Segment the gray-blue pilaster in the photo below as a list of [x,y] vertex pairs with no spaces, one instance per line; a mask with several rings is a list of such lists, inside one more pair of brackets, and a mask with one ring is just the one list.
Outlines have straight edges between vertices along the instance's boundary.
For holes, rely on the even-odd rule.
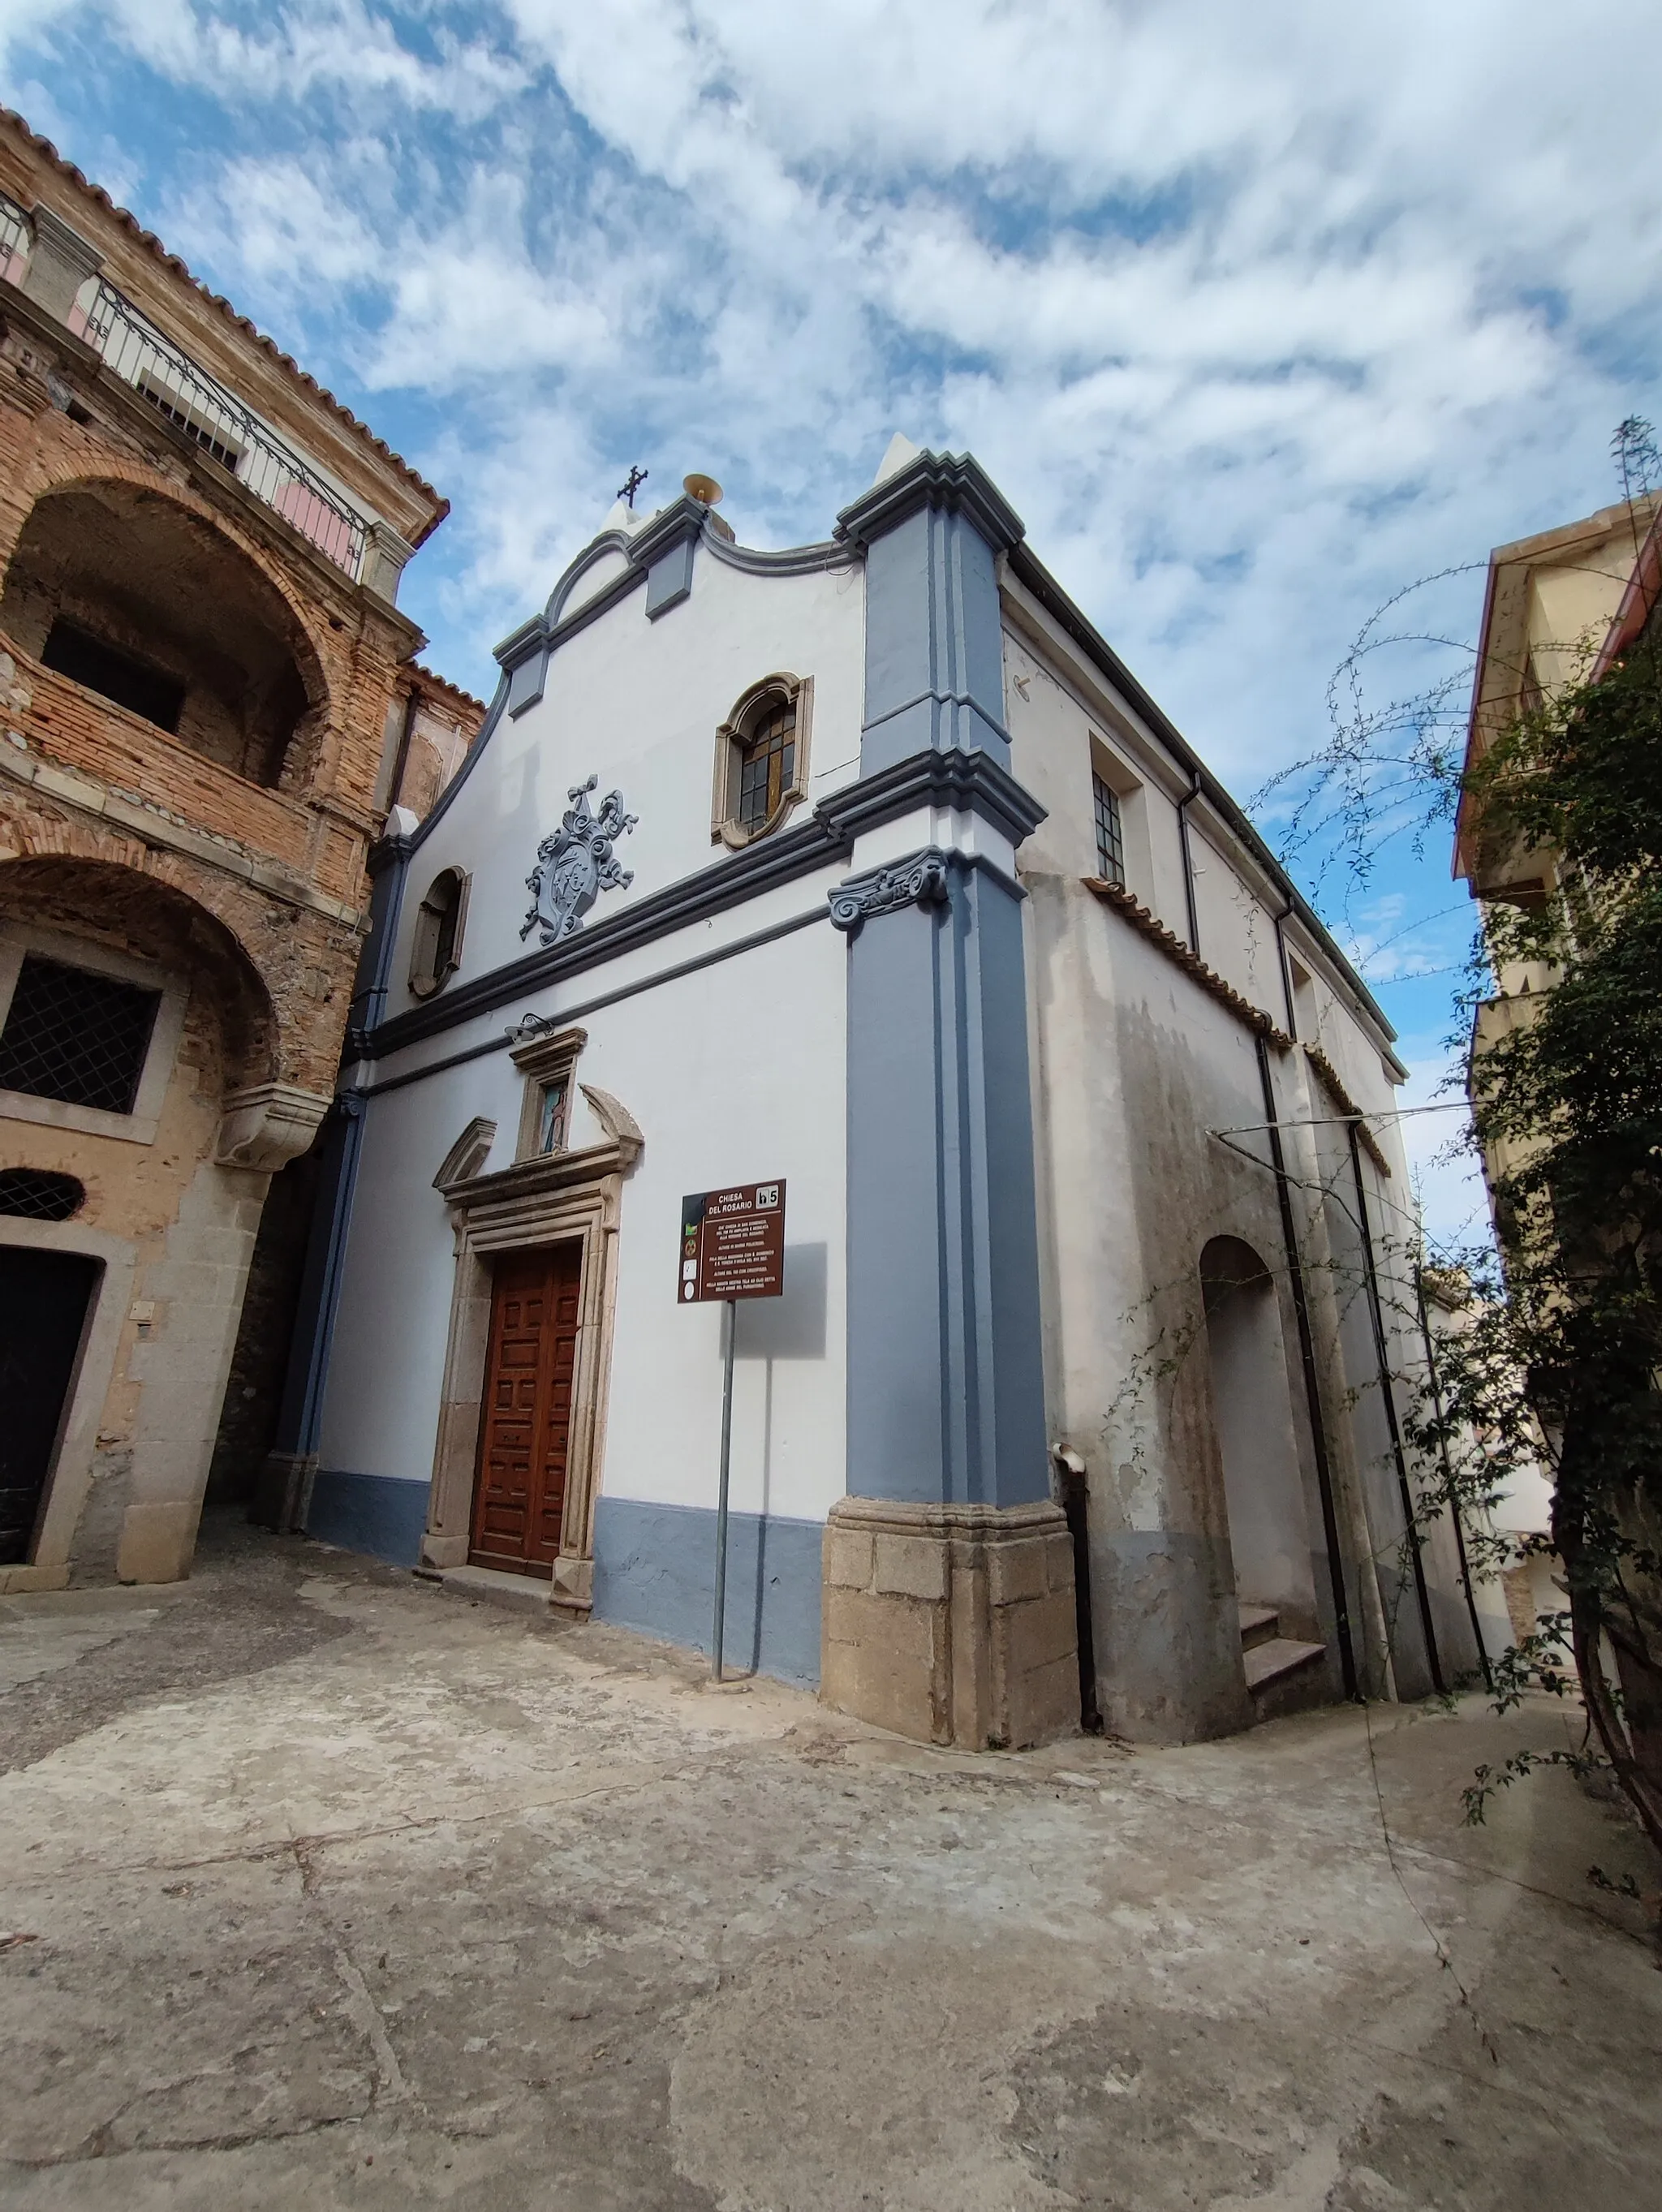
[[[986,856],[932,848],[856,876],[832,895],[832,919],[849,933],[848,1054],[849,1489],[854,1495],[916,1503],[1014,1506],[1049,1498],[1020,889]],[[861,780],[923,752],[952,755],[953,807],[1020,840],[1044,811],[1008,775],[995,556],[1021,533],[1020,523],[972,459],[925,454],[839,517],[838,533],[861,544],[867,562],[867,684]]]
[[1002,656],[995,568],[996,556],[1024,535],[1022,523],[971,457],[925,453],[839,514],[834,535],[863,550],[867,572],[866,691],[861,771],[868,775],[925,750],[988,750],[1001,767],[1009,764],[1009,739],[1003,725]]

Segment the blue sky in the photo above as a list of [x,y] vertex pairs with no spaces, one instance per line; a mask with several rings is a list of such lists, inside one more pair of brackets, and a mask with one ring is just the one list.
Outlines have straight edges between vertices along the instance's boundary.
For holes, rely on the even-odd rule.
[[[486,690],[491,645],[537,604],[636,461],[659,490],[697,466],[720,477],[740,536],[766,545],[815,538],[871,474],[891,432],[978,453],[1025,518],[1036,548],[1227,781],[1243,795],[1324,738],[1327,680],[1367,616],[1401,585],[1610,500],[1609,433],[1625,414],[1660,415],[1662,175],[1649,84],[1662,14],[1654,5],[1484,0],[1356,6],[1194,0],[513,0],[494,6],[365,0],[0,0],[4,96],[448,493],[454,515],[409,574],[403,597],[446,673]],[[1418,1101],[1434,1087],[1469,915],[1440,842],[1388,853],[1366,889],[1320,896],[1401,1032]],[[1442,1115],[1411,1122],[1433,1230],[1456,1237],[1475,1194],[1431,1160]],[[1478,572],[1424,594],[1422,628],[1469,639],[1482,601]]]

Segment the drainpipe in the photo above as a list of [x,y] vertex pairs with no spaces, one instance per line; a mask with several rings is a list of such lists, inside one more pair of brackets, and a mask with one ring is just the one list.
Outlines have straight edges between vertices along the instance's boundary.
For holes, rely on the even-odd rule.
[[1190,949],[1198,958],[1201,951],[1190,832],[1186,811],[1201,792],[1201,781],[1198,769],[1191,769],[1191,787],[1178,804],[1177,809]]
[[[322,1410],[363,1134],[365,1099],[356,1086],[338,1091],[325,1123],[323,1164],[308,1237],[276,1431],[251,1517],[281,1532],[306,1528],[320,1447]],[[372,927],[360,951],[345,1057],[355,1056],[353,1030],[374,1026],[384,1006],[411,844],[408,836],[383,839],[370,854]]]
[[1426,1353],[1433,1402],[1439,1423],[1439,1450],[1448,1493],[1450,1510],[1470,1624],[1486,1689],[1492,1696],[1495,1686],[1476,1608],[1459,1505],[1456,1497],[1444,1423],[1444,1416],[1433,1335],[1430,1329],[1422,1273],[1416,1270],[1416,1295],[1421,1330]]
[[1348,1122],[1348,1133],[1368,1307],[1374,1340],[1379,1380],[1411,1553],[1416,1595],[1433,1685],[1439,1694],[1446,1692],[1434,1626],[1424,1569],[1422,1539],[1415,1521],[1411,1492],[1390,1374],[1389,1354],[1361,1166],[1356,1121]]
[[1287,1033],[1296,1043],[1298,1036],[1295,1006],[1288,956],[1283,933],[1283,925],[1294,910],[1294,901],[1289,896],[1282,912],[1275,917],[1273,925],[1287,1019]]
[[1332,1478],[1311,1324],[1267,1043],[1261,1032],[1255,1040],[1269,1145],[1294,1312],[1328,1561],[1344,1696],[1356,1701],[1360,1696]]
[[1103,1734],[1104,1722],[1099,1704],[1095,1662],[1088,1534],[1088,1489],[1086,1464],[1081,1454],[1059,1442],[1052,1445],[1052,1456],[1058,1473],[1058,1486],[1074,1553],[1076,1622],[1081,1729],[1087,1734]]
[[401,787],[411,744],[420,696],[418,687],[413,682],[406,696],[400,732],[391,776],[386,796],[386,803],[388,809],[401,804]]

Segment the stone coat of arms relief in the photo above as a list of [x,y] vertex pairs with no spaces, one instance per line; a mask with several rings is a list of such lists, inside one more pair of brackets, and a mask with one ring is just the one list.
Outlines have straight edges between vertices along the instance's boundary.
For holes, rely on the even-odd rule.
[[588,794],[595,789],[599,776],[591,776],[585,784],[568,791],[571,801],[558,830],[539,842],[536,866],[526,880],[533,901],[520,933],[523,939],[539,927],[541,945],[548,947],[575,933],[602,890],[625,887],[632,881],[632,872],[621,868],[615,856],[615,842],[635,827],[638,817],[624,811],[620,791],[608,792],[597,815],[591,811]]

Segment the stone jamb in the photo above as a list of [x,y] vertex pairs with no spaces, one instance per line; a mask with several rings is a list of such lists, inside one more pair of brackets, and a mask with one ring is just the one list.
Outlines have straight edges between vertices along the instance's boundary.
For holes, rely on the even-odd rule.
[[563,1078],[567,1086],[566,1125],[569,1127],[575,1062],[587,1038],[581,1027],[571,1027],[513,1048],[509,1056],[524,1079],[521,1108],[514,1156],[517,1164],[544,1157],[538,1142],[545,1089]]
[[133,1242],[74,1221],[50,1224],[8,1217],[0,1225],[0,1244],[83,1255],[100,1261],[103,1267],[89,1303],[88,1322],[66,1399],[64,1421],[48,1475],[30,1563],[0,1566],[0,1595],[64,1588],[69,1582],[74,1540],[92,1483],[95,1448],[132,1295],[137,1250]]
[[555,1564],[549,1602],[560,1610],[587,1614],[592,1596],[594,1516],[601,1468],[616,1296],[616,1249],[623,1183],[639,1145],[614,1139],[576,1152],[542,1157],[453,1186],[447,1194],[454,1232],[455,1268],[423,1562],[441,1570],[466,1563],[474,1497],[492,1287],[491,1263],[497,1255],[575,1240],[581,1246],[578,1336],[560,1553]]

